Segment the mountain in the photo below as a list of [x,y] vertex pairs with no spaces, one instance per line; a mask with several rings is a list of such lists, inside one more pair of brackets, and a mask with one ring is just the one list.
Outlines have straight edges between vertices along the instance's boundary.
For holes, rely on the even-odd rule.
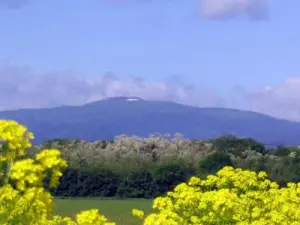
[[130,135],[147,136],[152,133],[169,133],[173,134],[177,132],[182,133],[186,138],[195,139],[208,139],[229,134],[234,134],[240,137],[250,137],[269,145],[285,144],[292,145],[296,145],[300,144],[300,123],[275,118],[265,115],[253,112],[224,108],[201,108],[184,105],[171,102],[157,101],[150,101],[135,97],[116,97],[102,100],[80,106],[63,106],[54,108],[34,109],[24,109],[0,112],[0,119],[12,119],[26,125],[36,136],[34,143],[39,143],[48,139],[59,138],[76,138],[91,141],[103,139],[112,139],[117,135],[125,134]]

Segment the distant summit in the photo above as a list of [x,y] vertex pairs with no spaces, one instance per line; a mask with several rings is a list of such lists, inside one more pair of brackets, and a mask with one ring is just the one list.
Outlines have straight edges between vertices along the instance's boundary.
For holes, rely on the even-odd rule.
[[137,97],[134,96],[130,97],[121,96],[118,96],[116,97],[109,97],[104,99],[104,100],[108,100],[123,101],[139,101],[144,99]]

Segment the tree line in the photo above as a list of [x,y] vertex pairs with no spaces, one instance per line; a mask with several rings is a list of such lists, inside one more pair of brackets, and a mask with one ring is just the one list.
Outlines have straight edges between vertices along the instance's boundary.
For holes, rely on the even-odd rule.
[[65,171],[58,187],[50,190],[54,196],[67,197],[106,197],[129,198],[151,198],[162,195],[180,183],[185,181],[192,176],[204,178],[209,174],[213,174],[226,165],[258,172],[263,171],[267,172],[271,180],[275,181],[284,186],[289,182],[300,182],[300,149],[296,147],[278,146],[274,148],[267,148],[262,144],[250,138],[239,138],[233,135],[220,137],[206,142],[199,140],[189,140],[178,134],[173,136],[156,134],[145,138],[134,136],[118,136],[114,140],[106,141],[88,142],[80,140],[68,140],[60,139],[50,140],[38,146],[34,146],[28,150],[27,158],[32,156],[43,148],[56,148],[61,150],[63,158],[68,162],[69,166]]

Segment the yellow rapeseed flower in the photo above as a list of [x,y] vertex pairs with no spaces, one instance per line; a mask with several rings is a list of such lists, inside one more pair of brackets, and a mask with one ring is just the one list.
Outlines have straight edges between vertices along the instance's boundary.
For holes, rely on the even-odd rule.
[[[0,224],[9,225],[13,224],[24,225],[105,225],[114,225],[114,223],[108,222],[106,218],[96,209],[80,212],[76,217],[76,221],[70,218],[53,215],[53,198],[50,193],[45,190],[43,186],[43,182],[47,174],[51,173],[50,186],[54,187],[57,185],[62,174],[61,170],[67,167],[66,161],[62,159],[60,151],[56,149],[46,149],[36,154],[35,159],[19,159],[19,157],[25,154],[25,149],[31,146],[30,139],[33,139],[33,134],[27,131],[26,127],[10,120],[0,120],[0,171],[1,176],[0,179],[2,186],[0,184]],[[8,179],[11,180],[15,187],[4,181]]]

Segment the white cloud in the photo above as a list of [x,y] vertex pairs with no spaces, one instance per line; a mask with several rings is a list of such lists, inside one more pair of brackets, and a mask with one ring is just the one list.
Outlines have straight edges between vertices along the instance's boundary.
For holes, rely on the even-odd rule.
[[265,20],[268,16],[268,4],[267,0],[200,0],[200,12],[202,17],[209,19],[229,19],[241,15],[247,15],[250,19],[259,20]]
[[137,96],[145,99],[170,100],[182,103],[205,106],[222,106],[222,98],[215,93],[210,91],[204,92],[198,92],[189,85],[185,85],[183,81],[178,82],[174,77],[164,81],[148,82],[140,78],[134,78],[120,79],[111,73],[108,73],[102,76],[77,74],[71,71],[63,71],[44,74],[37,74],[31,71],[30,68],[7,65],[0,68],[0,110],[23,108],[35,108],[50,107],[64,105],[80,105],[89,102],[100,100],[104,98],[118,96]]
[[262,90],[258,92],[254,93],[249,93],[244,96],[244,101],[247,102],[247,109],[260,112],[281,118],[293,120],[300,121],[300,78],[290,78],[283,83],[277,86],[271,87],[272,86],[267,86]]

